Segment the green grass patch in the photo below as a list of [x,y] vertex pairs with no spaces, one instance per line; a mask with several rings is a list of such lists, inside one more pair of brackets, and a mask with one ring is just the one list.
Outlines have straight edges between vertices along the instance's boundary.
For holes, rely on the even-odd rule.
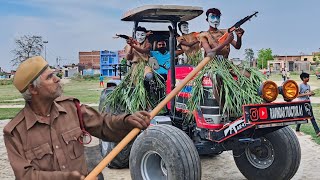
[[[0,120],[9,119],[11,119],[17,115],[18,113],[22,108],[0,108]],[[92,108],[96,109],[98,112],[98,106],[92,106]]]
[[[318,97],[320,97],[320,87],[319,89],[315,89],[314,91],[315,95],[313,96]],[[319,101],[318,103],[320,103]],[[319,83],[320,83],[320,82],[319,81]]]
[[0,108],[0,120],[7,119],[11,119],[17,115],[17,113],[22,109],[20,108]]
[[[70,96],[78,98],[82,103],[98,103],[102,88],[99,88],[99,80],[95,79],[97,80],[86,80],[78,81],[72,80],[68,83],[64,85],[64,93],[62,93],[66,96]],[[0,88],[0,105],[7,105],[24,104],[24,99],[23,101],[22,96],[18,90],[12,85],[1,85]],[[16,99],[21,99],[22,100],[18,100]],[[16,100],[18,101],[12,101]]]
[[[319,83],[320,85],[320,80],[317,80],[314,76],[310,76],[309,83],[308,82],[309,86],[310,84],[311,90],[315,92],[315,97],[320,97],[320,88]],[[293,74],[291,73],[290,79],[296,81],[298,85],[302,83],[301,79],[300,78],[300,74]],[[276,81],[283,81],[282,76],[279,74],[271,74],[270,78],[269,79],[269,80]]]
[[71,80],[70,83],[65,84],[64,87],[64,93],[62,93],[66,96],[71,96],[79,99],[81,103],[99,103],[99,100],[102,89],[100,88],[99,87],[99,82],[98,80],[84,81],[79,81]]
[[0,85],[9,85],[13,83],[13,79],[3,79],[5,80],[0,80]]
[[[302,124],[300,130],[302,132],[306,134],[310,135],[315,142],[320,145],[320,137],[317,137],[311,122],[310,121],[306,124]],[[320,104],[312,104],[313,110],[314,115],[317,123],[319,127],[320,125]],[[295,126],[293,128],[295,131]]]
[[272,73],[271,74],[269,78],[269,80],[276,81],[282,81],[283,80],[281,75],[280,74],[276,74]]
[[[19,91],[11,84],[12,85],[1,85],[0,88],[0,104],[5,103],[7,104],[8,102],[8,100],[13,100],[15,99],[22,98],[22,97]],[[15,104],[14,102],[11,103]]]

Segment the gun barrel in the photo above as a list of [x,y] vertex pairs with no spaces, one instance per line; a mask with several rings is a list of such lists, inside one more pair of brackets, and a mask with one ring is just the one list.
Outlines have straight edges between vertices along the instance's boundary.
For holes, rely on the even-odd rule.
[[130,37],[126,35],[120,34],[116,34],[116,36],[117,36],[124,39],[129,39]]
[[236,23],[235,24],[233,27],[238,28],[247,21],[250,20],[253,16],[257,16],[255,15],[259,12],[257,11],[251,15],[247,16],[244,18],[240,20]]

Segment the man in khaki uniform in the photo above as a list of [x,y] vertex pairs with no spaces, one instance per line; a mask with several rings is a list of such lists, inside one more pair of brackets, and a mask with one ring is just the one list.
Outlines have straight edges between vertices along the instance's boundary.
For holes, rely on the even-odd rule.
[[[53,179],[62,180],[73,180],[84,179],[84,176],[88,174],[84,154],[84,147],[80,140],[83,133],[81,127],[74,101],[77,99],[70,97],[62,97],[62,88],[60,84],[60,78],[54,75],[53,70],[49,68],[47,63],[40,55],[26,60],[17,69],[14,79],[14,85],[22,94],[26,102],[25,107],[4,127],[4,139],[7,150],[9,160],[14,172],[16,179],[31,180],[49,180]],[[116,115],[105,113],[101,114],[89,106],[81,105],[80,109],[82,114],[84,129],[92,135],[107,141],[119,141],[133,128],[146,129],[150,122],[150,117],[149,113],[142,111],[131,114]]]

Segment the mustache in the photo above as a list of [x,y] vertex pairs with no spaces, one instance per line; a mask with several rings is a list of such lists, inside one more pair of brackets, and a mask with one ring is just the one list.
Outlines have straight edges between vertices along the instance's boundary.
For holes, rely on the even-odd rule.
[[58,88],[62,89],[64,85],[62,82],[59,82],[58,84]]
[[209,21],[212,23],[219,23],[221,21]]

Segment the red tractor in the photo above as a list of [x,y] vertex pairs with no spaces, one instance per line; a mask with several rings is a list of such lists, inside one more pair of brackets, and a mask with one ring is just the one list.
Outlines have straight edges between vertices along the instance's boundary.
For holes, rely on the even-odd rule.
[[[213,94],[214,84],[211,77],[205,75],[202,79],[202,84],[205,91],[203,98],[193,113],[193,119],[191,123],[184,123],[188,111],[186,103],[191,95],[192,85],[186,85],[182,91],[167,105],[168,113],[164,116],[156,116],[152,121],[153,125],[144,131],[115,158],[111,165],[115,168],[130,167],[131,175],[133,180],[176,179],[201,179],[201,165],[199,155],[216,155],[226,151],[232,151],[237,166],[243,175],[249,179],[291,179],[295,174],[300,164],[301,154],[300,146],[296,135],[288,125],[306,123],[312,114],[310,101],[291,102],[296,96],[291,93],[298,93],[298,86],[294,81],[288,80],[280,88],[273,81],[267,81],[263,83],[257,93],[267,102],[259,104],[243,104],[243,113],[240,117],[227,118],[222,115],[219,105]],[[162,6],[144,6],[128,11],[121,20],[126,21],[133,21],[136,28],[139,22],[150,22],[171,23],[169,30],[169,48],[172,53],[175,49],[175,42],[174,33],[177,27],[177,22],[190,20],[200,15],[203,11],[201,7],[160,5]],[[166,93],[170,92],[178,82],[182,80],[195,67],[186,65],[175,65],[173,57],[166,83]],[[115,144],[110,142],[101,142],[101,150],[104,155],[111,151]],[[271,102],[277,98],[278,94],[282,94],[285,101],[278,103]],[[107,88],[102,94],[101,102],[108,92]]]

